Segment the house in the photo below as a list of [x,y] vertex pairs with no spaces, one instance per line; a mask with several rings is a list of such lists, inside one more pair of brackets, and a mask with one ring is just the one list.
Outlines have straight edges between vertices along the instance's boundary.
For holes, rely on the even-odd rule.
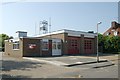
[[64,30],[60,30],[49,33],[44,34],[31,37],[27,37],[27,33],[25,32],[19,31],[17,32],[19,36],[15,39],[14,37],[14,39],[6,40],[5,43],[5,54],[12,56],[18,57],[35,56],[39,57],[40,56],[54,56],[71,55],[88,54],[95,54],[97,49],[96,45],[97,43],[97,34],[89,32],[85,32],[79,31],[70,30],[62,29]]
[[108,30],[103,33],[104,36],[120,36],[120,24],[115,21],[113,21],[112,23],[111,21],[111,26]]

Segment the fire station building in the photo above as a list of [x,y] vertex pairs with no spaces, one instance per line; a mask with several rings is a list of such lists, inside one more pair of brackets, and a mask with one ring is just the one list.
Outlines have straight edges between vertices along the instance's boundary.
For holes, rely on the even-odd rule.
[[27,32],[18,31],[17,34],[18,32],[18,38],[7,40],[5,42],[5,54],[12,56],[19,57],[35,56],[39,57],[40,56],[57,56],[68,55],[72,55],[89,54],[95,54],[97,51],[97,34],[95,33],[86,32],[70,30],[62,29],[64,30],[61,30],[53,32],[40,35],[39,35],[32,37],[27,37]]

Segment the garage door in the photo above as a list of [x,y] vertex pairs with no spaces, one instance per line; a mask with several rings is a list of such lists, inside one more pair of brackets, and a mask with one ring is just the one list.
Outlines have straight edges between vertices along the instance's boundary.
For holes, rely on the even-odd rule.
[[89,40],[85,40],[84,45],[84,49],[86,54],[90,54],[93,53],[92,40],[88,39]]
[[68,39],[68,54],[79,54],[79,45],[80,47],[79,43],[80,39],[77,37],[73,37],[69,36]]

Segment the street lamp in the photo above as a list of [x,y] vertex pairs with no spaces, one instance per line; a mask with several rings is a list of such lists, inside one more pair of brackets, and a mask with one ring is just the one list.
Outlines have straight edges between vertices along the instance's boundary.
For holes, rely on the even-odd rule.
[[97,25],[97,62],[99,62],[99,58],[98,47],[98,25],[102,23],[103,22],[98,22]]

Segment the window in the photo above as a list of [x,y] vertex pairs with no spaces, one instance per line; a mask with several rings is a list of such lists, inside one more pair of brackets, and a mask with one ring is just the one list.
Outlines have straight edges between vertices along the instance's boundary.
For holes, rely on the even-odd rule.
[[52,49],[56,49],[56,42],[53,42],[52,45]]
[[106,32],[106,36],[110,35],[108,34],[110,33]]
[[115,30],[114,35],[117,36],[117,31],[116,32]]
[[43,41],[42,44],[42,50],[48,50],[49,49],[48,42],[47,41]]
[[119,34],[120,32],[118,30],[117,34]]
[[106,32],[106,36],[110,35],[111,33],[110,32]]
[[116,33],[119,34],[119,31]]
[[19,48],[19,41],[17,41],[13,43],[13,48],[14,50],[18,50]]
[[60,49],[61,49],[61,42],[58,42],[57,44],[57,48]]

